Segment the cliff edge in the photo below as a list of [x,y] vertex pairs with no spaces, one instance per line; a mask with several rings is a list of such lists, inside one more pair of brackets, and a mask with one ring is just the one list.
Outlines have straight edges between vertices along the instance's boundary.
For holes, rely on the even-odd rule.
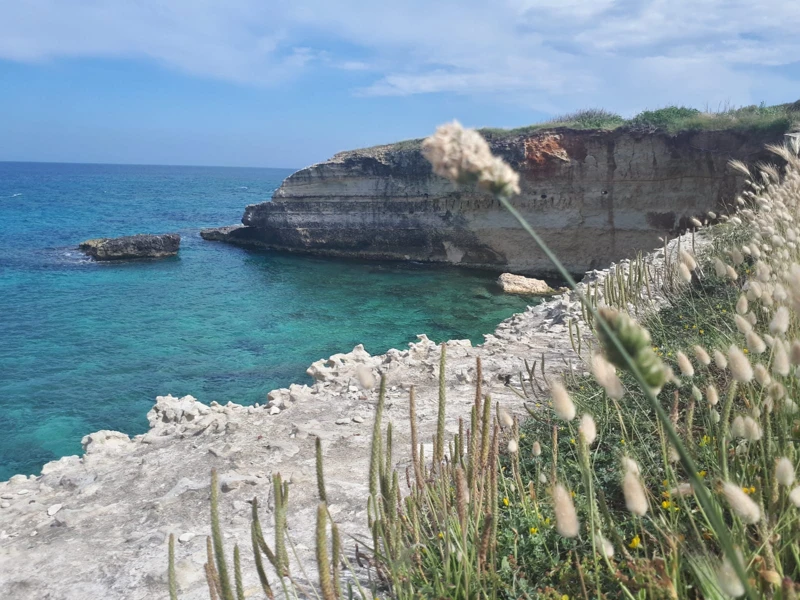
[[[625,127],[613,130],[554,129],[486,134],[492,150],[520,172],[522,193],[512,201],[573,273],[593,269],[659,245],[658,237],[683,229],[691,216],[700,216],[732,201],[743,182],[726,164],[732,158],[752,163],[764,157],[763,145],[782,141],[781,133],[729,130],[671,133],[636,131]],[[241,226],[203,231],[203,238],[283,250],[359,258],[447,263],[527,274],[547,274],[552,266],[511,215],[487,193],[459,187],[433,174],[417,140],[336,154],[332,159],[300,170],[286,179],[268,202],[246,206]]]

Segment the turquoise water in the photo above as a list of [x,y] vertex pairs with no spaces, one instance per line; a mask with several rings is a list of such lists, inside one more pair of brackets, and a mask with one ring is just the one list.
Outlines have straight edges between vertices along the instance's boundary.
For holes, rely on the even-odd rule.
[[[138,434],[147,430],[146,414],[158,394],[193,395],[203,402],[264,402],[267,391],[294,382],[310,382],[304,371],[311,362],[362,343],[372,354],[404,346],[422,332],[437,340],[468,337],[477,343],[503,319],[525,308],[526,300],[500,294],[492,274],[408,264],[354,262],[248,250],[201,240],[199,228],[237,223],[245,205],[267,199],[290,170],[259,169],[0,163],[0,480],[17,473],[37,473],[44,462],[79,452],[81,436],[103,428]],[[91,237],[176,231],[183,236],[179,258],[105,264],[90,262],[74,249],[78,242]]]

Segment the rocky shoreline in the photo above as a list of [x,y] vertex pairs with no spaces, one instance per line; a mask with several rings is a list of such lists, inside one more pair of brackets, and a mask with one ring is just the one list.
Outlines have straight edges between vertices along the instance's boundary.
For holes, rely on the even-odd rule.
[[[361,347],[313,363],[308,371],[313,385],[295,385],[271,392],[263,405],[205,405],[190,397],[160,396],[148,416],[150,431],[132,438],[120,432],[100,431],[83,437],[84,456],[68,456],[45,465],[40,476],[18,475],[0,484],[0,596],[18,599],[150,598],[167,596],[167,537],[173,532],[179,540],[175,553],[181,599],[208,598],[202,566],[206,559],[205,537],[209,532],[209,473],[212,466],[220,472],[222,525],[229,553],[237,542],[242,548],[245,587],[255,591],[258,585],[250,551],[250,499],[259,497],[266,537],[272,535],[271,473],[280,472],[290,483],[288,528],[300,559],[313,579],[316,495],[314,438],[322,439],[330,510],[353,551],[353,539],[366,533],[366,500],[370,437],[378,390],[365,387],[382,373],[389,379],[384,421],[393,421],[397,467],[407,467],[409,454],[408,387],[416,386],[420,437],[429,440],[435,429],[440,348],[422,334],[405,350],[394,349],[375,357]],[[524,416],[523,400],[508,386],[524,369],[524,360],[537,360],[547,376],[569,369],[585,370],[584,362],[573,350],[567,323],[580,322],[580,332],[588,333],[574,292],[561,294],[505,321],[476,348],[467,339],[447,342],[447,430],[456,433],[459,418],[467,417],[474,398],[475,359],[482,357],[484,390],[511,412]],[[625,261],[606,270],[589,272],[581,285],[601,280],[629,264]],[[659,273],[664,263],[664,249],[646,255],[653,274]],[[666,252],[675,253],[679,243],[688,244],[688,235],[671,242]],[[663,300],[657,295],[646,300],[648,309],[658,308]]]

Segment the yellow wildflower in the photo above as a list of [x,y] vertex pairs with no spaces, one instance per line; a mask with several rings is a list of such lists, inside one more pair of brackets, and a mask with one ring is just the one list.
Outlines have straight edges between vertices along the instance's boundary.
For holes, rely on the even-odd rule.
[[703,470],[702,470],[697,473],[697,475],[701,478],[705,478],[707,474],[707,471]]
[[641,541],[639,536],[638,535],[634,536],[628,546],[632,549],[636,549],[641,545]]
[[669,509],[671,506],[671,502],[667,500],[663,500],[665,501],[662,501],[661,505],[663,509]]
[[531,535],[536,535],[534,534],[538,533],[538,529],[535,527],[530,527],[529,531]]
[[508,497],[504,497],[503,500],[503,504],[507,507],[510,505]]

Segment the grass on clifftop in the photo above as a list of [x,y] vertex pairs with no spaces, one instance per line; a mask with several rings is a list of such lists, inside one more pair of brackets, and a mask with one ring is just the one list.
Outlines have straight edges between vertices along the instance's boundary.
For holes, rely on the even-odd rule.
[[671,106],[653,110],[646,110],[629,119],[603,109],[587,109],[565,115],[540,123],[513,129],[494,129],[490,128],[479,130],[487,139],[509,137],[554,128],[564,128],[580,130],[611,130],[620,128],[646,132],[665,131],[671,134],[675,134],[685,131],[721,130],[776,132],[786,132],[800,125],[800,101],[794,103],[768,106],[764,105],[752,105],[739,108],[726,108],[716,111],[701,111],[697,109],[679,106]]
[[[658,109],[644,111],[629,119],[604,109],[586,109],[567,114],[539,123],[512,129],[485,128],[478,130],[489,142],[516,136],[533,134],[545,130],[559,128],[578,130],[613,130],[622,128],[626,130],[651,133],[662,131],[673,135],[683,132],[728,130],[732,131],[779,134],[800,128],[800,99],[796,102],[769,106],[763,104],[734,108],[725,108],[715,111],[706,111],[680,106],[670,106]],[[422,139],[413,139],[364,149],[371,150],[385,146],[393,150],[418,150]]]

